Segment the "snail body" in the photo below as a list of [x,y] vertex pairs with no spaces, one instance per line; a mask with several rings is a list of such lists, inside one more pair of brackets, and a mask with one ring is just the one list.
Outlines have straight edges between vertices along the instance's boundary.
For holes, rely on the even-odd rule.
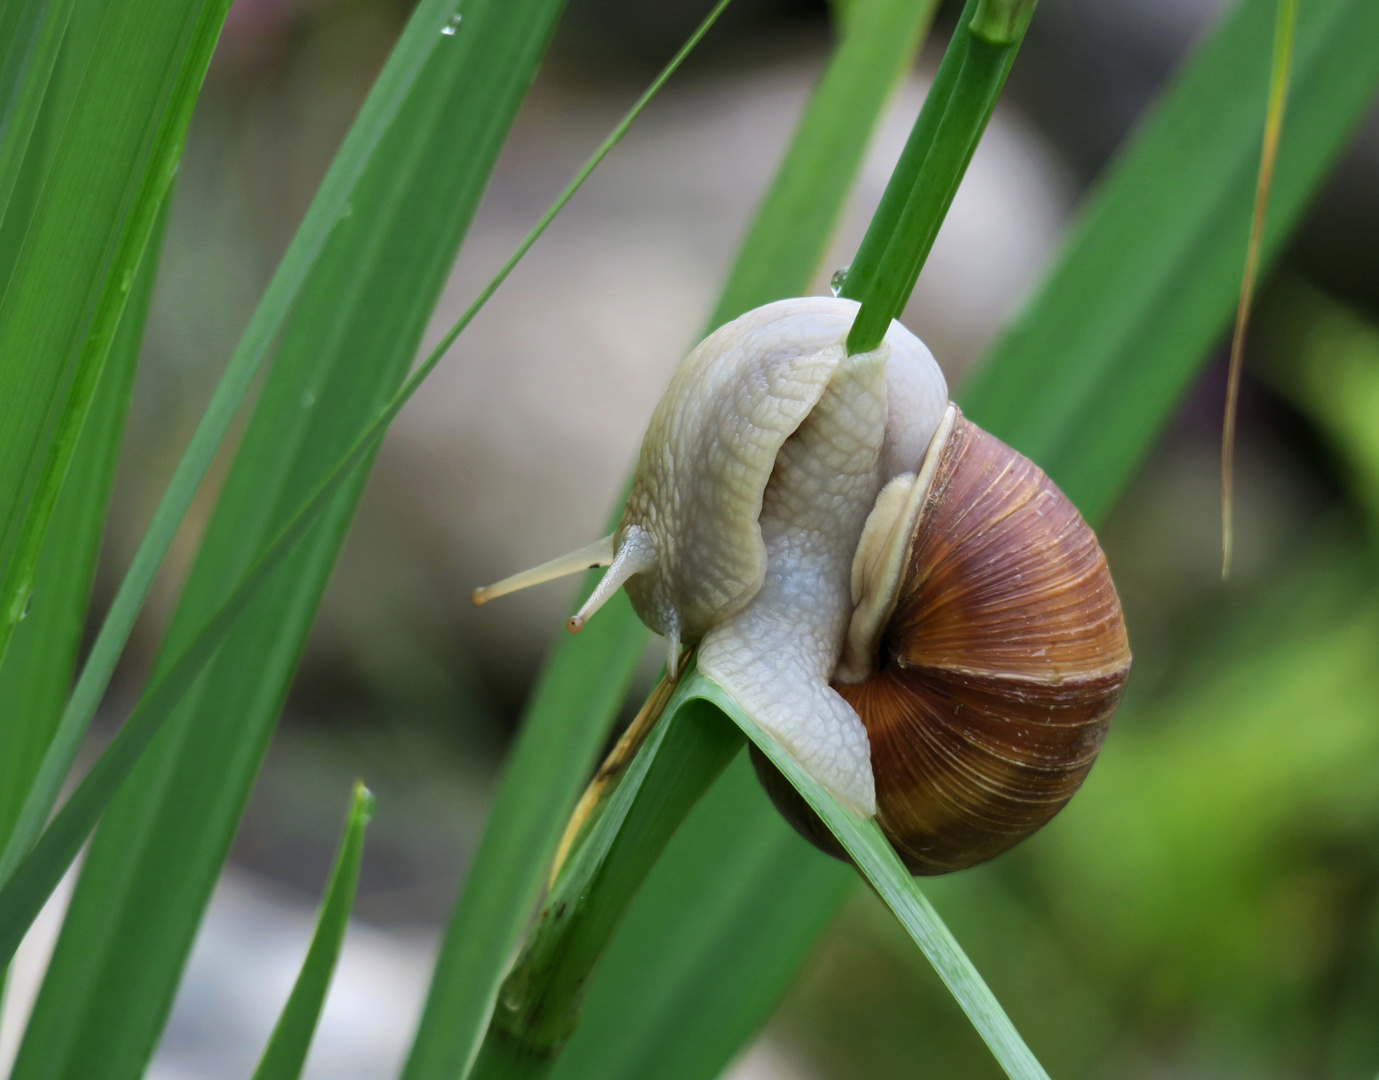
[[[844,342],[858,305],[840,298],[804,298],[765,305],[720,328],[691,352],[652,416],[622,521],[615,532],[594,545],[476,593],[476,601],[595,564],[611,567],[570,626],[576,630],[621,585],[644,623],[667,638],[672,679],[684,645],[697,646],[699,669],[720,684],[831,793],[859,813],[876,818],[912,873],[941,873],[990,859],[1042,825],[1072,796],[1092,764],[1128,675],[1130,656],[1120,607],[1101,548],[1074,507],[1039,468],[961,416],[928,349],[897,322],[876,351],[848,356]],[[826,851],[842,854],[813,812],[763,756],[753,754],[758,773],[777,807],[800,832]]]

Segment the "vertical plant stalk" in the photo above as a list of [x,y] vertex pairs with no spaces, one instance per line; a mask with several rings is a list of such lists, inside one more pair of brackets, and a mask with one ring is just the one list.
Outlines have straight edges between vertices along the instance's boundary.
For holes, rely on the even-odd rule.
[[878,347],[892,319],[901,314],[997,102],[1034,9],[1034,0],[968,0],[904,151],[857,254],[841,284],[840,295],[860,301],[862,305],[848,338],[849,354],[865,352]]
[[1221,476],[1222,494],[1222,581],[1229,579],[1232,564],[1234,541],[1234,455],[1239,395],[1245,344],[1256,284],[1269,198],[1288,96],[1297,12],[1297,0],[1278,0],[1276,15],[1267,110],[1247,250],[1230,350],[1228,381],[1222,436]]
[[[734,262],[706,333],[757,306],[805,291],[821,257],[821,246],[834,230],[885,101],[910,67],[937,5],[936,0],[855,0],[834,6],[840,20],[840,40]],[[797,283],[782,290],[784,282],[793,279]]]

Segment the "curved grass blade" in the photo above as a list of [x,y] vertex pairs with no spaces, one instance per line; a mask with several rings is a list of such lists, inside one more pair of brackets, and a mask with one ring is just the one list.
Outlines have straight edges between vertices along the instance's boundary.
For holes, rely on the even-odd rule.
[[254,313],[174,473],[117,592],[70,697],[14,829],[0,857],[0,882],[4,882],[38,835],[49,816],[158,571],[199,488],[271,346],[345,210],[363,174],[442,37],[438,31],[448,19],[455,0],[439,0],[429,6],[439,10],[419,12],[383,70],[328,171],[317,194]]
[[548,1075],[552,1060],[576,1028],[592,972],[596,971],[615,931],[650,870],[690,810],[741,747],[743,732],[786,764],[782,768],[848,848],[858,866],[916,940],[1009,1075],[1016,1080],[1048,1080],[986,986],[876,826],[841,807],[781,749],[727,693],[697,671],[692,663],[634,758],[614,782],[605,803],[574,845],[510,974],[503,983],[495,1013],[473,1071],[475,1080]]
[[297,1080],[305,1063],[326,997],[348,924],[355,896],[362,857],[365,829],[375,809],[375,798],[360,780],[355,782],[344,833],[334,863],[311,943],[301,970],[253,1076],[253,1080]]
[[691,808],[744,745],[741,732],[711,710],[687,704],[681,688],[676,688],[659,722],[654,722],[641,748],[620,773],[562,865],[517,961],[503,982],[493,1014],[469,1077],[479,1080],[546,1076],[578,1023],[590,973],[596,969],[619,922],[658,855]]
[[[484,836],[443,941],[424,1015],[404,1075],[406,1080],[447,1080],[462,1073],[476,1049],[495,989],[542,888],[566,818],[608,732],[648,635],[620,593],[579,636],[562,635],[544,669],[507,762]],[[933,0],[857,0],[850,7],[844,38],[798,127],[784,164],[760,211],[713,316],[715,326],[761,303],[804,292],[822,257],[876,119],[889,91],[912,60],[934,7]],[[588,576],[579,598],[590,593],[598,575]]]
[[771,1014],[798,972],[801,944],[815,942],[858,883],[853,869],[812,849],[779,817],[760,788],[747,755],[739,755],[713,790],[690,813],[638,893],[593,979],[580,1025],[553,1069],[552,1080],[699,1080],[718,1076]]
[[1250,231],[1230,351],[1227,395],[1223,422],[1221,471],[1222,501],[1222,580],[1229,578],[1233,553],[1234,487],[1234,451],[1237,411],[1245,342],[1254,294],[1264,225],[1287,99],[1297,12],[1297,0],[1278,0],[1264,137],[1260,156]]
[[728,693],[696,670],[685,687],[685,699],[700,699],[713,704],[734,721],[792,783],[840,841],[862,873],[910,934],[983,1038],[1011,1080],[1049,1080],[1046,1072],[1034,1057],[979,974],[872,819],[865,819],[842,806],[787,753]]

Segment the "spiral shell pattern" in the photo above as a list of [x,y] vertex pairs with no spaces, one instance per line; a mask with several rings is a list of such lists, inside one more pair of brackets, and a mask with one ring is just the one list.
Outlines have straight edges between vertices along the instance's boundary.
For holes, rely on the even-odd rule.
[[[864,683],[835,686],[860,716],[870,741],[879,823],[913,874],[940,874],[974,865],[1005,851],[1049,821],[1075,793],[1090,769],[1127,680],[1131,659],[1121,609],[1100,544],[1074,506],[1036,465],[960,416],[945,444],[912,536],[899,599],[881,638],[879,671]],[[838,847],[787,783],[758,754],[756,767],[777,806],[812,842],[838,855]]]

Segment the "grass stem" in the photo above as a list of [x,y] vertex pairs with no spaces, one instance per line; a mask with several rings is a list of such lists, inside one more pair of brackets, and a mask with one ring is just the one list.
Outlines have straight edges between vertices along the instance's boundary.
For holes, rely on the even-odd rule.
[[572,846],[513,970],[504,981],[471,1077],[475,1080],[543,1076],[577,1026],[590,978],[641,884],[681,822],[745,744],[737,728],[713,708],[685,700],[682,689],[670,698],[663,721],[655,725],[631,763],[621,773]]
[[879,345],[891,320],[899,315],[909,297],[1000,94],[1033,10],[1033,0],[969,0],[910,136],[859,251],[842,284],[839,295],[859,300],[862,305],[848,338],[849,353],[867,352]]
[[1288,93],[1298,0],[1278,0],[1264,135],[1258,168],[1250,231],[1230,351],[1227,396],[1223,422],[1221,469],[1222,501],[1222,581],[1229,579],[1234,549],[1234,452],[1239,394],[1245,345],[1261,254],[1264,228]]

